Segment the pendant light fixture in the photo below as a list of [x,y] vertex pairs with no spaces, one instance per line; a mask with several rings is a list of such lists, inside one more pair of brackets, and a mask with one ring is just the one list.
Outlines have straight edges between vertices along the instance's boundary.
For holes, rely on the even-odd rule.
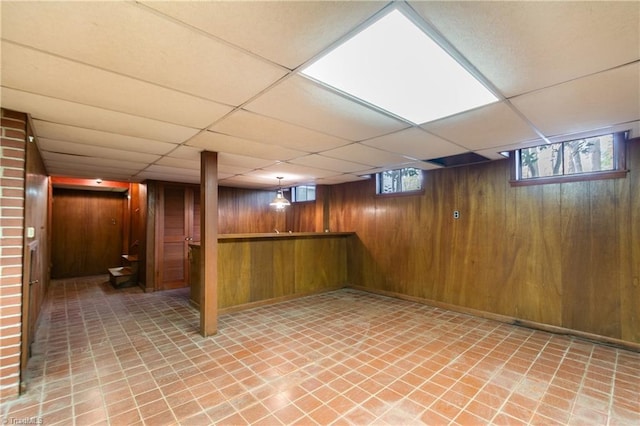
[[276,196],[270,204],[270,206],[274,207],[277,210],[282,210],[286,207],[290,205],[290,202],[284,197],[282,188],[281,183],[281,179],[282,181],[283,177],[277,177],[277,178],[279,182],[279,188],[277,192]]

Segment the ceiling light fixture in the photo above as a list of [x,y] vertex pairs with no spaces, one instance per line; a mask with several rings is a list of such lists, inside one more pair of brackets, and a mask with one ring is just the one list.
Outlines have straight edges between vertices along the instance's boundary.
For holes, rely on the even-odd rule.
[[470,65],[464,66],[431,37],[427,33],[428,25],[410,11],[401,11],[397,7],[302,70],[302,74],[316,81],[415,124],[422,124],[495,102],[499,99],[469,71]]
[[271,201],[270,206],[274,207],[277,210],[284,210],[285,208],[286,207],[290,205],[290,201],[285,198],[283,194],[282,186],[281,185],[281,181],[284,177],[277,177],[277,178],[279,182],[279,188],[277,192],[276,197]]

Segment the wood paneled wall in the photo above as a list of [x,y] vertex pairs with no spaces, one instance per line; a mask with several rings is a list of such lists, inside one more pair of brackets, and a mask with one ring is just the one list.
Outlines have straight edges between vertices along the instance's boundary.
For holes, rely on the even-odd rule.
[[[458,306],[632,342],[640,343],[640,190],[640,140],[627,142],[627,166],[630,171],[626,178],[518,187],[509,186],[509,161],[497,161],[478,165],[426,172],[424,194],[413,196],[375,196],[375,183],[368,181],[332,186],[330,202],[332,231],[355,231],[359,237],[350,249],[349,280],[354,285]],[[460,211],[460,219],[453,219],[454,210]]]
[[[49,179],[40,153],[35,143],[26,143],[26,150],[25,198],[24,221],[26,228],[32,227],[36,231],[33,238],[26,237],[27,246],[25,252],[25,258],[30,257],[29,264],[25,264],[24,274],[29,276],[29,280],[33,283],[28,286],[29,298],[23,298],[23,303],[29,303],[29,317],[27,323],[22,325],[29,328],[22,331],[23,335],[30,345],[35,337],[35,329],[41,308],[49,286],[51,230],[51,225],[49,221]],[[33,136],[31,127],[27,126],[29,135]],[[31,251],[28,257],[27,250]]]
[[63,278],[105,274],[109,268],[120,265],[122,252],[124,210],[126,202],[124,193],[54,188],[53,195],[52,224],[52,278]]
[[322,232],[329,225],[323,221],[328,214],[325,205],[329,187],[325,185],[319,185],[316,189],[317,201],[294,203],[284,211],[276,211],[269,206],[275,195],[275,191],[255,190],[220,186],[219,191],[219,234],[256,233],[272,233],[276,229],[281,232]]
[[219,197],[218,210],[219,218],[218,222],[219,234],[252,233],[272,233],[277,229],[281,232],[287,231],[287,217],[288,211],[274,211],[269,205],[276,193],[272,191],[252,190],[240,188],[225,187],[221,186],[219,190]]

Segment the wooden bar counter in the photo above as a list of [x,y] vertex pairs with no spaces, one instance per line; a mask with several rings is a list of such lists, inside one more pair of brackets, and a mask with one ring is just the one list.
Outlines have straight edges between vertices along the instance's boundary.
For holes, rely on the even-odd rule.
[[[344,287],[347,283],[347,242],[355,233],[326,233],[226,234],[218,237],[218,308],[221,313],[305,295]],[[201,294],[200,266],[200,247],[198,243],[189,244],[189,257],[191,294],[190,299],[192,304],[199,307]]]

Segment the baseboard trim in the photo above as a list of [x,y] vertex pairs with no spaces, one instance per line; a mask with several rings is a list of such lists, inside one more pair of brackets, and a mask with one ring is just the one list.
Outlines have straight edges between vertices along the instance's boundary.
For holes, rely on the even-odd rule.
[[[274,304],[299,298],[324,293],[339,290],[348,287],[345,285],[340,285],[302,293],[298,293],[252,302],[244,303],[244,304],[221,308],[217,309],[219,315],[237,312],[258,307]],[[191,305],[197,308],[194,304]]]

